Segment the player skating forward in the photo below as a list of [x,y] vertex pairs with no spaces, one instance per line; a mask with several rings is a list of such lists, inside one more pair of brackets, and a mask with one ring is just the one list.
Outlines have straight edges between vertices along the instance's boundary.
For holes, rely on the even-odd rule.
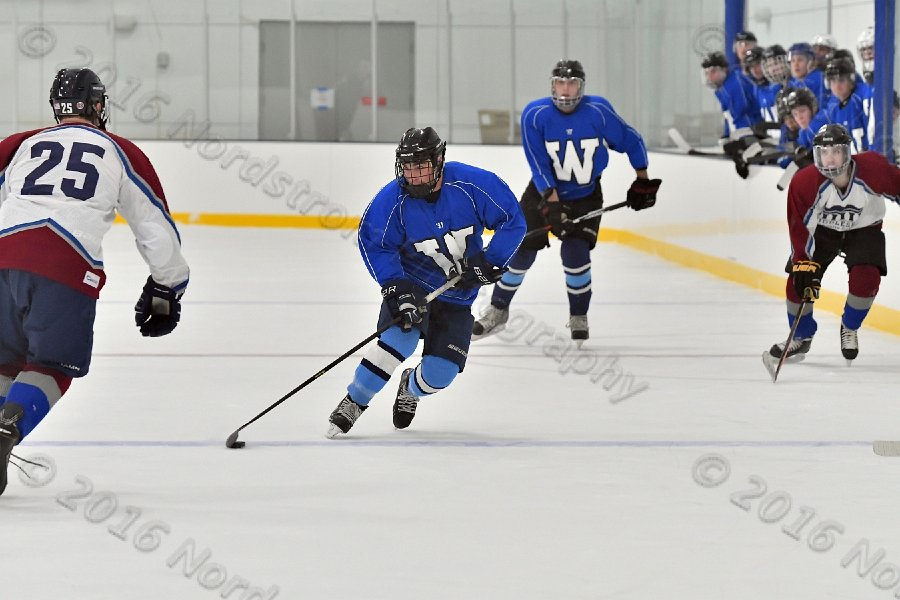
[[[601,96],[584,96],[585,74],[580,61],[560,60],[551,73],[551,96],[528,103],[522,115],[523,146],[533,176],[519,201],[530,231],[550,226],[553,233],[562,240],[560,249],[569,303],[571,338],[580,344],[589,337],[587,316],[591,295],[591,252],[597,241],[600,216],[572,223],[576,219],[602,207],[604,201],[599,178],[609,162],[607,147],[626,154],[637,176],[628,193],[629,206],[637,211],[653,206],[661,180],[649,180],[647,173],[648,157],[642,137],[618,115],[607,100]],[[473,339],[479,339],[502,330],[509,317],[509,305],[540,250],[549,246],[547,232],[525,239],[492,293],[490,305],[473,328]]]
[[12,448],[32,431],[67,390],[72,379],[87,375],[91,359],[96,301],[105,282],[101,242],[118,212],[128,221],[136,238],[137,246],[151,273],[136,306],[136,322],[144,336],[163,336],[173,331],[180,317],[180,298],[188,283],[189,270],[180,250],[180,239],[156,174],[148,158],[130,141],[105,131],[107,99],[102,81],[89,69],[61,69],[53,80],[49,98],[58,126],[12,134],[0,143],[0,494],[5,489],[7,468]]
[[[852,139],[848,131],[840,124],[827,124],[819,130],[813,141],[813,164],[799,171],[791,181],[788,192],[788,223],[792,252],[786,288],[788,322],[792,325],[802,300],[806,301],[794,337],[789,343],[787,356],[800,358],[809,351],[817,326],[813,313],[813,302],[819,297],[822,275],[834,259],[842,252],[848,271],[849,289],[841,321],[840,345],[843,356],[849,361],[856,358],[859,350],[857,333],[875,299],[882,278],[887,272],[882,221],[885,215],[885,198],[900,203],[900,170],[878,153],[866,152],[851,156]],[[784,342],[772,346],[763,360],[778,361],[784,349]]]
[[[497,282],[525,234],[525,221],[513,194],[505,183],[493,173],[458,162],[444,162],[446,144],[431,127],[407,130],[396,149],[395,179],[386,185],[366,208],[359,227],[359,247],[367,269],[380,286],[383,299],[378,324],[380,328],[399,316],[402,322],[387,329],[361,361],[343,399],[330,416],[329,438],[348,432],[376,394],[385,386],[394,370],[415,352],[420,337],[424,339],[423,356],[417,367],[403,371],[393,410],[393,425],[400,430],[411,425],[420,398],[444,390],[465,367],[474,318],[470,309],[480,286]],[[458,274],[461,281],[425,307],[424,297]],[[489,245],[483,248],[482,233],[486,227],[495,231]]]

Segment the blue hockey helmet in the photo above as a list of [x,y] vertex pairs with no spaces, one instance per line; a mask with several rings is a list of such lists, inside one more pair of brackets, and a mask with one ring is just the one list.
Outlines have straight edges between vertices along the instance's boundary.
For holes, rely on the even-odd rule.
[[798,42],[791,45],[788,50],[789,60],[793,58],[796,55],[805,55],[810,61],[815,60],[815,54],[810,44],[805,42]]
[[[395,174],[399,185],[413,197],[424,198],[434,191],[442,175],[444,163],[446,144],[432,127],[410,128],[403,134],[395,152]],[[430,164],[431,176],[427,181],[416,184],[410,184],[404,174],[404,167],[408,170],[421,170],[423,174],[428,170]]]
[[[49,98],[49,102],[53,110],[56,122],[59,123],[61,118],[72,117],[81,117],[97,125],[100,129],[104,129],[108,118],[106,88],[97,75],[92,70],[85,68],[60,69],[52,82]],[[99,111],[95,105],[100,104]]]

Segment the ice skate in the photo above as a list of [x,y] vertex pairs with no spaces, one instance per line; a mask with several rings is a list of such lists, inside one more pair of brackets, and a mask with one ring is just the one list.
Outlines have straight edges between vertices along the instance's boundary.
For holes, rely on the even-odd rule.
[[7,483],[7,474],[11,453],[14,447],[20,441],[20,433],[15,423],[20,420],[23,414],[22,408],[16,404],[7,403],[0,407],[0,496],[4,493]]
[[589,333],[588,320],[586,315],[571,315],[566,327],[570,328],[571,332],[571,338],[576,344],[578,349],[581,349],[582,345],[589,337]]
[[411,393],[409,389],[409,379],[414,369],[409,368],[403,371],[395,402],[393,406],[393,423],[396,429],[406,429],[414,418],[419,398]]
[[[799,339],[795,338],[790,341],[786,358],[786,362],[798,362],[804,359],[811,346],[812,338]],[[780,359],[784,350],[784,341],[773,345],[768,352],[769,356],[773,357],[776,361]]]
[[346,434],[353,426],[358,418],[368,407],[360,405],[353,401],[348,393],[332,413],[329,418],[330,425],[326,437],[333,439],[340,434]]
[[852,330],[845,327],[842,322],[840,331],[841,343],[841,351],[849,366],[851,365],[853,360],[858,356],[858,341],[857,330]]
[[472,341],[477,340],[497,333],[504,330],[509,317],[509,309],[497,307],[493,305],[489,305],[484,311],[480,319],[475,322],[473,326],[473,330]]

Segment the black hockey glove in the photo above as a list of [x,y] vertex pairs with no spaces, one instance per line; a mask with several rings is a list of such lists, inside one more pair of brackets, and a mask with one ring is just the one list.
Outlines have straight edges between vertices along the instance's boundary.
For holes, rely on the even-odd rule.
[[461,262],[461,268],[460,279],[454,287],[461,289],[469,289],[492,284],[500,280],[503,274],[507,269],[494,266],[486,259],[483,251],[470,257],[463,258]]
[[561,201],[549,202],[546,198],[550,195],[545,193],[545,196],[538,205],[538,209],[549,227],[551,232],[559,239],[564,239],[570,232],[571,226],[563,207]]
[[800,300],[814,301],[819,298],[822,272],[820,264],[816,262],[807,260],[793,262],[791,269],[795,293],[802,299]]
[[642,210],[654,206],[656,202],[656,194],[662,182],[662,179],[647,179],[637,178],[631,185],[627,193],[626,198],[629,207],[634,210]]
[[140,297],[135,306],[135,321],[143,337],[160,337],[171,333],[177,325],[180,319],[181,306],[180,301],[184,291],[176,291],[153,280],[151,275],[144,286]]
[[421,287],[407,279],[397,279],[388,282],[382,289],[381,293],[393,318],[401,318],[400,324],[404,331],[409,331],[413,326],[422,322],[423,316],[427,311],[426,295]]

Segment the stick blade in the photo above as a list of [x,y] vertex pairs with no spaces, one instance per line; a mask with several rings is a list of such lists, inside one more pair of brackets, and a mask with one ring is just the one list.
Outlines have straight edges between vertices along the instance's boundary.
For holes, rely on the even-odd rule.
[[676,146],[682,151],[686,153],[690,153],[693,149],[689,143],[685,139],[679,131],[675,128],[668,129],[668,134],[670,138]]
[[230,449],[236,449],[243,448],[246,444],[242,441],[238,441],[238,436],[239,432],[235,431],[228,437],[225,443],[226,447]]
[[873,444],[873,452],[877,455],[887,457],[900,457],[900,441],[875,441]]
[[762,361],[771,378],[774,384],[777,378],[777,373],[776,369],[777,361],[771,355],[769,351],[764,351],[762,355]]

